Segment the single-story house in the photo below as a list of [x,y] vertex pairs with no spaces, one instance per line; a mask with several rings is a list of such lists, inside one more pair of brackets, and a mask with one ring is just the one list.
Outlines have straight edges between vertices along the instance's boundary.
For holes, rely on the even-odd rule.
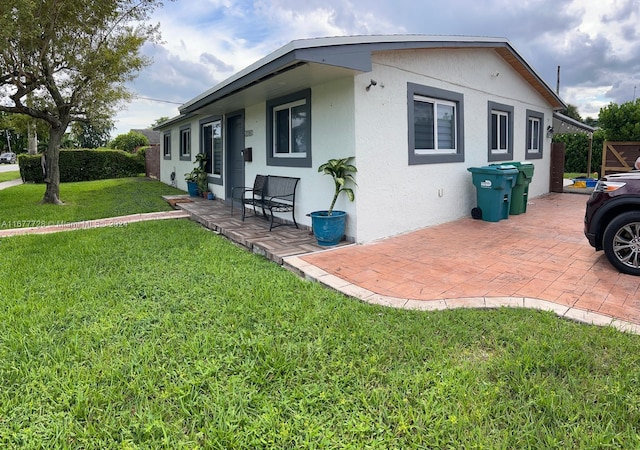
[[161,180],[169,184],[174,173],[179,188],[187,189],[183,175],[193,168],[197,152],[208,154],[209,187],[219,199],[230,199],[232,187],[251,185],[257,174],[299,177],[295,216],[298,223],[310,226],[309,212],[328,208],[334,190],[331,178],[316,171],[329,158],[353,157],[358,170],[355,202],[342,197],[335,208],[348,211],[346,234],[351,241],[366,242],[461,218],[476,206],[476,191],[467,168],[512,161],[532,161],[536,170],[529,188],[530,198],[549,192],[551,130],[554,112],[567,107],[505,38],[395,35],[317,38],[293,41],[181,106],[178,115],[155,128],[162,132]]

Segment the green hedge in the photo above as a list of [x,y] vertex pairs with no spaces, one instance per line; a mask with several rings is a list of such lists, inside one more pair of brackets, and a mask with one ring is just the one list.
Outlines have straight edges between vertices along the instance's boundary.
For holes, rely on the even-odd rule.
[[[589,142],[587,134],[558,134],[553,137],[554,142],[563,142],[565,145],[565,165],[564,172],[581,173],[586,174],[587,170]],[[593,135],[591,172],[600,172],[602,156],[602,146],[604,139],[603,132],[597,131]]]
[[[66,182],[89,181],[102,179],[121,178],[135,176],[145,172],[144,151],[137,154],[130,154],[121,150],[105,149],[60,149],[60,182]],[[26,182],[43,183],[44,179],[41,164],[41,155],[31,155],[23,154],[18,157],[21,177]]]

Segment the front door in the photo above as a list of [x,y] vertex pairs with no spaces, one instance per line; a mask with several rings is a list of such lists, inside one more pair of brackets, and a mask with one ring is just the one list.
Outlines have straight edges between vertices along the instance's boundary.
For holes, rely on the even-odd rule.
[[244,111],[227,116],[226,127],[226,158],[227,162],[226,169],[226,200],[231,199],[231,191],[233,187],[245,186],[244,160],[243,156],[244,142]]

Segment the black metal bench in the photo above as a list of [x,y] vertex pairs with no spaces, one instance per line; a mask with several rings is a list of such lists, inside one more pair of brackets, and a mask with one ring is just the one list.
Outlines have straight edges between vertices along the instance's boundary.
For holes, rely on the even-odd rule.
[[297,228],[299,228],[295,218],[295,191],[300,178],[269,175],[256,175],[253,188],[243,187],[234,187],[232,190],[232,203],[234,197],[234,191],[238,190],[242,190],[242,194],[238,197],[242,205],[242,219],[244,222],[247,207],[252,207],[256,216],[261,209],[263,217],[267,217],[266,211],[269,210],[270,224],[269,231],[278,226],[284,225],[287,223],[274,223],[274,213],[282,213],[291,212],[293,224]]

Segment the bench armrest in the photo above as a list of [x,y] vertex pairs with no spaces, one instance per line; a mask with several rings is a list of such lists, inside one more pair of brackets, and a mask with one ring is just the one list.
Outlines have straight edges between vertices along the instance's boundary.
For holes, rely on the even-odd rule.
[[283,200],[291,202],[293,202],[294,196],[294,192],[290,194],[283,195],[277,196],[269,196],[271,197],[266,196],[265,199],[267,201],[272,201]]
[[[247,192],[251,192],[253,196],[258,195],[262,196],[262,190],[258,189],[255,189],[251,187],[233,187],[231,191],[231,197],[234,198],[245,198],[245,196]],[[238,197],[235,197],[234,193],[238,190],[242,190],[242,194]]]

